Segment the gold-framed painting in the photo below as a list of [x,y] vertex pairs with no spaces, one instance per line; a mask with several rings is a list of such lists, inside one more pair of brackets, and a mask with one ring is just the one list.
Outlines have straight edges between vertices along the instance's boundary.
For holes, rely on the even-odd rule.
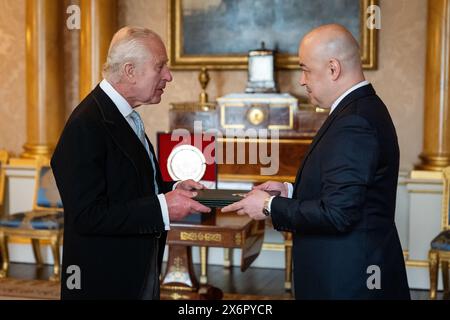
[[372,12],[367,9],[378,5],[378,0],[221,0],[169,0],[168,15],[169,62],[172,69],[183,70],[197,69],[204,67],[211,69],[247,69],[248,62],[247,57],[249,50],[258,49],[261,43],[265,43],[266,48],[276,51],[276,68],[281,69],[298,69],[297,49],[299,40],[311,29],[322,24],[331,23],[339,23],[347,27],[360,42],[362,63],[365,69],[377,69],[377,40],[378,28],[368,28],[368,20]]

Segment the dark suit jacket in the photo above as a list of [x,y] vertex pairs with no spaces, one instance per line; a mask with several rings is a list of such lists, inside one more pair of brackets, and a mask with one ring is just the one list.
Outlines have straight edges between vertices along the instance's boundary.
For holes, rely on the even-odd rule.
[[[64,205],[65,221],[61,291],[63,299],[141,299],[146,289],[154,299],[159,298],[159,277],[166,235],[159,201],[154,191],[153,171],[150,159],[144,147],[132,129],[108,96],[97,86],[80,104],[73,112],[68,120],[52,157],[51,164]],[[69,289],[66,282],[71,273],[67,273],[67,268],[71,265],[77,265],[81,271],[81,289]],[[169,192],[173,184],[163,182],[156,162],[157,172],[157,181],[160,192]],[[69,282],[73,283],[73,278],[69,278]],[[148,140],[153,155],[153,148]]]
[[[295,295],[297,299],[409,299],[409,293],[403,256],[394,220],[399,163],[399,149],[395,129],[387,109],[370,84],[357,89],[344,98],[327,119],[315,137],[298,172],[292,199],[277,197],[272,201],[271,209],[273,224],[277,230],[294,232],[293,259]],[[375,281],[376,274],[380,275],[381,289],[368,289]],[[380,273],[372,271],[371,266],[379,267]]]

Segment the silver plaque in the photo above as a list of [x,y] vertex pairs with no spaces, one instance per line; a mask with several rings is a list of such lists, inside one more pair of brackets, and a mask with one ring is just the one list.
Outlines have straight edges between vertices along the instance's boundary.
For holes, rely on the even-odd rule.
[[200,181],[204,174],[206,170],[206,160],[201,150],[191,145],[182,145],[173,149],[169,156],[167,164],[167,168],[170,176],[175,181],[179,180],[183,181],[184,180],[191,179],[195,181]]

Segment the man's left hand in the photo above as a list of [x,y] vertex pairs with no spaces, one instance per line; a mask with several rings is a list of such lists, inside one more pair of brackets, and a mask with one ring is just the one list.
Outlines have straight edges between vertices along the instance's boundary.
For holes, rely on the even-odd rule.
[[247,214],[251,218],[255,220],[262,220],[268,218],[263,212],[264,200],[270,197],[268,193],[260,190],[254,189],[246,195],[246,197],[242,200],[225,207],[220,211],[224,212],[228,212],[235,211],[240,215]]
[[204,185],[191,179],[187,180],[182,181],[176,185],[176,189],[179,189],[189,191],[196,190],[207,189]]

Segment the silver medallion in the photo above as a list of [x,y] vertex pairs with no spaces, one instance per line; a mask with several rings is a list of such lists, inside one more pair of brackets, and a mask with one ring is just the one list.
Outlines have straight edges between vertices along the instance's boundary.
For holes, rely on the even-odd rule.
[[202,152],[197,148],[191,145],[182,145],[173,149],[168,158],[167,167],[170,177],[175,181],[179,180],[183,181],[184,180],[191,179],[195,181],[200,181],[204,174],[206,170],[206,160]]

